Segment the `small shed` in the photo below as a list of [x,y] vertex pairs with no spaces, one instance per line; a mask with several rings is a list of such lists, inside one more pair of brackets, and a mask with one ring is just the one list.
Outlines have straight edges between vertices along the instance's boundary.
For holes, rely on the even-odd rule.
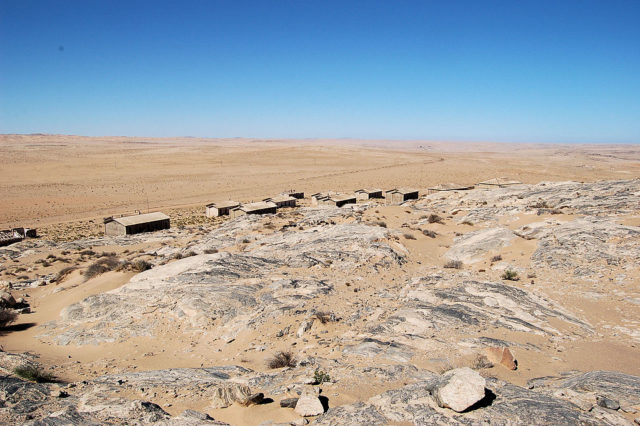
[[462,185],[454,183],[445,183],[428,188],[428,192],[431,193],[447,191],[451,191],[470,190],[475,187],[472,185]]
[[297,203],[297,199],[291,196],[287,195],[280,195],[273,197],[264,199],[263,201],[272,203],[276,204],[277,208],[290,207],[296,207]]
[[166,214],[159,212],[143,214],[116,218],[112,217],[104,218],[105,231],[105,235],[114,236],[135,234],[145,232],[151,232],[170,228],[170,218]]
[[281,193],[281,195],[286,195],[292,197],[296,199],[304,199],[304,192],[292,190],[291,190]]
[[356,204],[356,197],[357,196],[353,195],[330,193],[327,194],[319,193],[312,195],[312,205],[316,206],[319,205],[328,205],[332,206],[341,207],[347,204]]
[[522,182],[504,177],[498,177],[496,178],[491,179],[481,182],[479,182],[478,185],[498,187],[502,187],[501,188],[513,185],[518,185],[522,184]]
[[238,207],[240,203],[233,201],[222,201],[224,202],[211,203],[206,205],[206,217],[216,217],[220,216],[229,215],[232,209]]
[[415,199],[419,199],[419,191],[414,189],[406,188],[398,188],[386,191],[385,195],[386,203],[389,204],[399,204],[409,200]]
[[277,212],[277,206],[275,203],[262,201],[254,203],[243,204],[231,210],[230,214],[233,219],[239,216],[250,214],[273,214]]
[[359,200],[377,199],[381,199],[384,198],[383,193],[384,192],[380,189],[364,188],[366,189],[360,189],[355,191],[356,198]]

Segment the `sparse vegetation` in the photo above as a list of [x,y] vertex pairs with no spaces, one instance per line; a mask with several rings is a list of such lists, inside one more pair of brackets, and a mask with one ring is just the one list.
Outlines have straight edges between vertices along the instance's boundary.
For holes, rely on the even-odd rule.
[[83,274],[87,280],[97,276],[107,272],[115,270],[119,266],[120,262],[117,257],[113,256],[106,256],[102,257],[92,264],[85,270]]
[[57,273],[55,280],[56,282],[60,282],[63,280],[74,271],[78,268],[75,266],[70,266],[64,268]]
[[502,260],[502,256],[500,255],[496,255],[492,257],[491,260],[492,263],[495,262],[501,261]]
[[427,218],[428,223],[437,223],[442,224],[444,223],[444,219],[440,216],[436,214],[430,214]]
[[465,220],[461,223],[464,225],[471,226],[475,225],[472,222],[468,220]]
[[451,260],[446,263],[445,262],[444,268],[455,269],[461,269],[463,264],[462,263],[461,261],[457,260]]
[[133,262],[132,261],[131,267],[133,271],[138,272],[142,272],[148,270],[152,268],[152,264],[151,263],[147,261],[142,259],[139,259]]
[[314,379],[315,383],[320,384],[331,381],[331,378],[329,374],[317,368],[314,372]]
[[13,311],[8,309],[2,308],[0,308],[0,328],[3,328],[12,323],[17,319],[17,314]]
[[14,372],[15,374],[23,379],[39,383],[46,383],[55,381],[55,377],[38,367],[27,365],[15,367]]
[[416,238],[413,234],[407,233],[406,233],[403,235],[405,239],[410,240],[415,240]]
[[287,351],[280,351],[274,355],[274,357],[268,360],[267,363],[268,368],[274,369],[278,368],[289,367],[295,367],[297,363],[294,356],[291,352]]
[[177,259],[182,259],[183,257],[182,253],[180,252],[175,253],[172,257],[174,259],[179,260]]
[[387,228],[387,226],[386,222],[382,221],[379,221],[375,222],[376,225],[384,228]]
[[515,281],[519,280],[518,272],[510,269],[506,269],[502,275],[502,279],[504,280],[508,280]]
[[79,254],[85,256],[94,256],[96,253],[92,250],[84,250],[79,253]]
[[319,311],[314,314],[314,318],[318,319],[322,324],[325,324],[329,322],[333,322],[337,320],[336,317],[333,313]]
[[471,364],[471,368],[476,370],[480,369],[491,368],[494,366],[485,355],[479,354],[477,354],[475,358],[473,360]]
[[437,234],[436,232],[431,230],[426,230],[426,229],[422,231],[423,235],[427,236],[431,238],[436,238]]
[[211,249],[205,249],[204,252],[206,254],[213,254],[218,253],[218,249],[214,248],[209,248]]

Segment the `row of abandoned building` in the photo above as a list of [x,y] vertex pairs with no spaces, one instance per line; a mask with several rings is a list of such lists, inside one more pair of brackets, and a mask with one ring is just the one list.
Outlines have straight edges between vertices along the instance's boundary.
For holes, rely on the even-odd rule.
[[[304,192],[290,190],[273,197],[266,198],[259,202],[243,203],[232,201],[226,201],[210,203],[205,206],[205,213],[207,217],[229,216],[235,218],[243,215],[274,214],[279,208],[296,207],[298,200],[306,198]],[[411,188],[396,188],[385,191],[373,188],[358,189],[350,194],[331,192],[311,194],[311,206],[331,206],[340,207],[350,204],[355,204],[359,201],[365,201],[378,199],[384,200],[386,204],[398,204],[419,198],[419,191]],[[124,235],[161,230],[170,228],[170,218],[166,214],[159,212],[120,217],[109,217],[104,219],[105,235]],[[429,192],[466,190],[473,189],[472,185],[444,184],[429,188]],[[500,178],[496,178],[491,180],[479,183],[479,185],[494,186],[505,186],[519,184],[521,182]]]

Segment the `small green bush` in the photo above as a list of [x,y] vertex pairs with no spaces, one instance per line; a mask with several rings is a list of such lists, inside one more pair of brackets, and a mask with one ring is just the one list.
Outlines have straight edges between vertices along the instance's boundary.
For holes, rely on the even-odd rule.
[[314,372],[314,381],[318,384],[320,384],[331,381],[330,375],[327,373],[317,368]]
[[506,269],[502,275],[502,279],[507,280],[515,281],[519,280],[518,274],[517,271]]
[[34,366],[26,365],[24,366],[15,367],[14,372],[15,374],[23,379],[39,383],[55,382],[55,377],[49,373],[45,372],[40,368]]

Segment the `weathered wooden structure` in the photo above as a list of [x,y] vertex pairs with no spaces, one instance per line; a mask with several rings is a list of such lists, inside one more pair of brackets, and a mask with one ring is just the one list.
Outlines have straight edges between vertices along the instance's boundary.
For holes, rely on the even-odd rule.
[[444,183],[428,188],[428,193],[431,193],[447,191],[453,191],[470,190],[474,188],[474,185],[462,185],[454,183]]
[[303,199],[304,197],[304,192],[297,191],[293,190],[282,192],[281,195],[287,195],[296,199]]
[[151,232],[170,228],[170,218],[165,214],[158,211],[153,213],[141,214],[116,218],[110,217],[104,219],[105,235],[114,236],[135,234],[145,232]]
[[277,212],[277,206],[275,203],[262,201],[262,202],[243,204],[231,210],[230,215],[233,218],[248,214],[272,214]]
[[211,203],[206,205],[206,213],[205,211],[207,217],[216,217],[220,216],[229,215],[231,210],[239,206],[240,204],[239,202],[231,201],[225,201],[221,202]]
[[312,195],[312,206],[324,205],[328,205],[332,206],[341,207],[347,204],[355,204],[357,200],[355,195],[340,194],[332,193],[317,193]]
[[522,184],[522,182],[504,177],[498,177],[496,178],[491,179],[481,182],[479,182],[478,185],[486,186],[501,187],[505,187],[514,185],[518,185]]
[[17,242],[21,241],[26,238],[33,238],[37,237],[37,233],[36,229],[19,227],[10,229],[0,230],[0,246],[5,246]]
[[364,188],[366,189],[360,189],[355,191],[356,198],[359,200],[380,199],[384,198],[383,191],[380,189]]
[[399,204],[409,200],[415,199],[419,199],[419,191],[414,189],[404,188],[394,188],[396,189],[389,190],[385,192],[385,199],[387,204]]
[[271,202],[276,204],[277,208],[290,207],[296,207],[297,203],[297,199],[291,196],[282,194],[284,195],[280,195],[262,200],[266,202]]

